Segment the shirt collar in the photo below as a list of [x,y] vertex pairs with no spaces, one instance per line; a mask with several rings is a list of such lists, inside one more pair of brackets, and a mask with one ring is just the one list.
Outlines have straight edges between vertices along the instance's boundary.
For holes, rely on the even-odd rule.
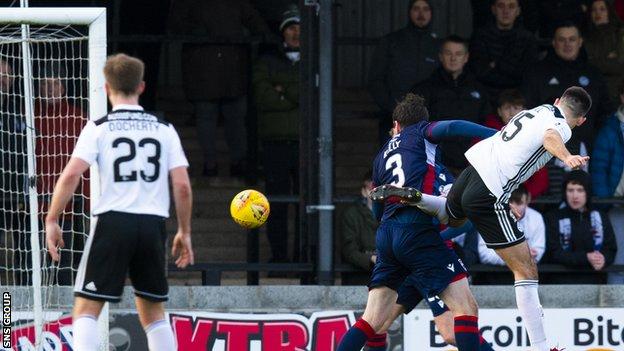
[[125,110],[142,111],[144,110],[142,106],[138,105],[120,104],[113,106],[112,110],[114,111],[121,110]]

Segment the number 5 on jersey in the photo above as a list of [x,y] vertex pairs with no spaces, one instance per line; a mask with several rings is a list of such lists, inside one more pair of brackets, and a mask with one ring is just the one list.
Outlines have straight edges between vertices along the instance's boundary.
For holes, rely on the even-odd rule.
[[394,154],[388,158],[385,165],[385,169],[388,170],[392,168],[392,175],[397,179],[390,184],[398,187],[402,187],[405,182],[405,176],[404,172],[402,168],[402,159],[400,154]]

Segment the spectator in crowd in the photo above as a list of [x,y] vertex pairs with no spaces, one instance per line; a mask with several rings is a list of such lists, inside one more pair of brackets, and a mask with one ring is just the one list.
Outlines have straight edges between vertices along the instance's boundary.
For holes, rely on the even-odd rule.
[[[537,0],[519,0],[519,5],[522,10],[517,20],[517,24],[520,25],[531,33],[536,33],[539,26],[539,5]],[[493,1],[471,0],[473,11],[473,18],[474,30],[475,32],[484,27],[494,22],[495,20],[491,8]]]
[[[35,119],[36,145],[37,192],[39,196],[39,212],[42,223],[47,213],[49,203],[57,180],[68,161],[78,137],[87,120],[86,114],[68,100],[63,80],[67,77],[65,71],[59,67],[50,66],[46,68],[38,82],[38,92],[34,113]],[[87,197],[77,196],[67,206],[62,220],[63,238],[66,246],[62,251],[57,273],[51,275],[55,279],[54,283],[62,285],[73,285],[84,244],[84,240],[86,236],[83,215],[88,212],[86,200],[89,194],[88,189],[89,179],[83,178],[78,191]]]
[[[464,68],[469,59],[468,44],[464,39],[456,36],[448,36],[442,43],[439,54],[441,66],[432,73],[428,79],[414,87],[413,92],[424,97],[432,120],[462,119],[478,123],[483,123],[486,115],[489,111],[488,97],[484,88],[470,71]],[[468,165],[463,153],[470,147],[470,139],[465,141],[445,142],[441,143],[442,155],[442,163],[450,168],[463,168]]]
[[27,165],[26,122],[20,99],[16,95],[19,91],[14,78],[17,76],[11,63],[0,58],[0,182],[0,199],[3,213],[0,217],[0,231],[4,234],[11,234],[12,240],[12,248],[7,246],[5,250],[6,260],[13,263],[13,267],[6,267],[11,273],[0,275],[4,277],[13,277],[13,282],[3,281],[2,284],[30,285],[30,271],[31,263],[29,258],[30,244],[27,195],[28,191],[26,184],[28,172]]
[[[262,149],[262,159],[266,180],[266,192],[270,195],[282,195],[296,193],[298,186],[299,114],[300,16],[296,7],[292,7],[284,13],[280,28],[282,34],[283,42],[277,51],[267,53],[260,57],[253,67],[253,86],[258,115],[258,133]],[[288,205],[275,203],[272,207],[272,213],[267,224],[267,232],[272,254],[271,262],[286,262],[288,251],[287,211]]]
[[397,104],[410,89],[413,85],[426,79],[438,66],[439,39],[431,30],[432,9],[429,0],[412,0],[409,5],[408,12],[408,23],[406,27],[383,37],[375,51],[370,67],[368,87],[369,91],[380,110],[380,122],[379,126],[381,144],[388,139],[387,132],[392,126],[391,114]]
[[617,251],[617,247],[612,226],[610,221],[606,214],[592,207],[591,202],[591,191],[589,174],[579,170],[575,170],[566,174],[563,184],[564,201],[559,208],[547,214],[545,218],[547,229],[547,243],[549,262],[560,264],[570,267],[592,267],[597,272],[591,273],[582,273],[574,272],[573,275],[563,273],[554,275],[550,279],[551,283],[598,284],[606,283],[606,273],[596,273],[613,263]]
[[372,175],[369,171],[364,177],[360,190],[361,198],[355,203],[346,208],[342,214],[339,224],[340,228],[341,250],[343,262],[349,263],[363,271],[359,274],[355,274],[351,273],[343,275],[343,285],[359,285],[367,282],[370,276],[370,271],[376,261],[375,246],[375,240],[378,223],[373,214],[372,209],[372,201],[368,196],[373,187],[372,180]]
[[[496,114],[490,114],[486,117],[485,126],[500,130],[517,114],[526,108],[526,102],[520,91],[516,89],[508,89],[501,91],[498,97]],[[532,199],[534,199],[545,193],[549,190],[549,177],[547,168],[543,168],[539,170],[524,183]]]
[[552,38],[556,30],[559,25],[566,22],[575,24],[577,28],[582,29],[585,22],[585,17],[590,5],[591,0],[539,0],[540,27],[539,32],[541,38]]
[[269,29],[254,8],[245,0],[212,0],[208,1],[176,0],[173,4],[171,12],[171,33],[181,35],[193,35],[222,43],[185,43],[182,52],[182,68],[186,97],[193,102],[197,121],[197,131],[204,158],[203,176],[214,176],[218,174],[216,154],[217,124],[219,114],[223,115],[226,138],[230,153],[230,175],[237,177],[244,176],[247,150],[247,133],[246,126],[247,104],[248,66],[249,55],[248,47],[235,42],[244,40],[245,28],[255,35],[269,34]]
[[571,139],[568,144],[570,151],[574,154],[587,155],[591,153],[591,149],[595,135],[606,117],[614,111],[603,76],[596,68],[588,63],[586,56],[581,50],[583,43],[583,39],[577,26],[569,22],[557,27],[554,38],[552,42],[553,48],[544,59],[528,69],[523,81],[523,94],[527,100],[527,106],[535,106],[546,103],[551,104],[559,97],[564,90],[571,86],[581,86],[591,95],[593,102],[585,123],[581,126],[574,129]]
[[[599,131],[592,156],[591,171],[592,184],[595,196],[604,198],[615,197],[624,197],[624,139],[623,135],[624,127],[624,80],[620,82],[619,95],[619,99],[621,103],[618,109],[606,122],[603,128]],[[610,218],[614,228],[616,228],[616,237],[617,245],[620,249],[617,253],[614,264],[624,264],[624,219],[624,207],[617,205],[612,207],[609,212]],[[609,283],[624,283],[624,274],[620,273],[611,273],[609,276]]]
[[[531,254],[536,263],[540,262],[545,252],[546,242],[545,225],[542,215],[537,211],[527,206],[531,201],[531,196],[526,187],[521,184],[517,189],[513,191],[510,197],[509,204],[512,211],[517,220],[518,227],[523,232],[528,243]],[[479,237],[479,255],[481,263],[495,265],[504,266],[505,262],[498,256],[494,250],[487,247],[480,235]]]
[[521,84],[524,71],[537,60],[537,41],[531,33],[516,23],[521,11],[518,0],[497,0],[490,6],[495,18],[495,22],[488,25],[476,32],[471,43],[470,52],[471,64],[479,80],[490,89],[490,96],[495,97],[501,89],[512,88],[518,88]]
[[618,86],[624,76],[624,28],[621,21],[616,15],[613,9],[606,0],[597,0],[592,3],[589,19],[590,19],[585,42],[589,62],[598,68],[604,76],[608,87],[610,96],[612,101],[618,101],[618,96],[617,92]]

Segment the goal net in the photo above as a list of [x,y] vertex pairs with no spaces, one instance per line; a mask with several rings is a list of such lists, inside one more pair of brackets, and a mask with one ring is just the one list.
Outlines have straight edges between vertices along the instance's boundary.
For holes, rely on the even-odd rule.
[[[105,57],[105,13],[103,9],[31,9],[0,9],[0,207],[0,284],[3,295],[3,307],[10,298],[11,308],[11,346],[7,347],[4,327],[2,348],[15,350],[64,349],[63,343],[71,344],[71,310],[73,299],[72,289],[86,239],[90,231],[90,205],[98,193],[97,181],[92,185],[92,178],[97,178],[97,170],[93,169],[81,179],[79,186],[59,220],[65,245],[60,251],[60,262],[53,262],[46,251],[44,221],[56,181],[68,161],[81,130],[89,118],[99,118],[107,112],[103,87],[102,68]],[[94,35],[94,22],[99,22],[99,34]]]

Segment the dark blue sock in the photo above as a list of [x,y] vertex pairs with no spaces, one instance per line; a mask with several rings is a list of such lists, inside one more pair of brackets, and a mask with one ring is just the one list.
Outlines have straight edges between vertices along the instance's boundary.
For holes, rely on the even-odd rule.
[[480,351],[494,351],[494,350],[490,344],[481,336],[480,337]]
[[373,338],[369,338],[366,344],[368,351],[387,351],[387,344],[386,340],[387,338],[387,334],[385,333],[383,334],[376,334]]
[[338,347],[337,351],[360,351],[364,346],[367,340],[375,336],[375,333],[371,326],[363,319],[359,319],[348,331],[343,337]]
[[463,316],[455,317],[454,327],[456,343],[459,351],[480,351],[480,336],[478,326],[478,317],[474,316]]

